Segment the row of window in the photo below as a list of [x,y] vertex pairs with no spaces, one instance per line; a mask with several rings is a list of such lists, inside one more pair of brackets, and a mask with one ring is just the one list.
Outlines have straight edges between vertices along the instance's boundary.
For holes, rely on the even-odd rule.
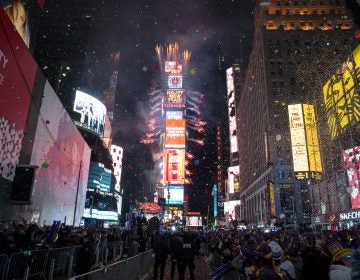
[[304,6],[313,5],[338,5],[336,6],[340,5],[340,1],[338,0],[334,0],[336,1],[329,0],[331,1],[292,1],[286,1],[280,2],[282,1],[277,1],[276,5],[278,6],[282,6],[283,5],[288,6],[294,4],[292,5],[298,6],[299,4]]
[[344,14],[344,10],[342,9],[301,9],[303,10],[297,9],[288,9],[282,10],[276,9],[274,13],[270,13],[269,11],[266,11],[267,14],[286,15],[308,15],[331,14]]
[[[285,30],[290,29],[295,29],[293,28],[298,27],[301,29],[309,29],[311,30],[316,28],[314,27],[318,27],[320,29],[331,29],[335,28],[348,29],[352,26],[348,23],[343,23],[323,22],[317,22],[315,23],[310,21],[308,22],[301,21],[299,22],[289,21],[291,22],[282,21],[280,27],[281,25]],[[268,29],[276,29],[280,26],[277,24],[275,24],[271,21],[270,20],[266,25],[267,30]]]

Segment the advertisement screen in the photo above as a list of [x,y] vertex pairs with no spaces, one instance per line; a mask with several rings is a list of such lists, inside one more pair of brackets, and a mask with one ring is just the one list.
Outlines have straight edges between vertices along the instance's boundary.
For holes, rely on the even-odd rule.
[[166,186],[164,189],[165,203],[171,205],[182,205],[184,202],[184,186]]
[[93,189],[98,189],[103,192],[110,192],[111,184],[112,171],[104,167],[104,164],[96,162],[91,162],[90,164],[89,173],[88,184],[88,188]]
[[276,216],[275,205],[275,192],[274,183],[271,181],[268,182],[269,194],[269,201],[270,213],[271,217],[275,217]]
[[239,192],[239,187],[240,189],[239,182],[239,177],[240,173],[239,166],[233,166],[228,168],[228,189],[229,193]]
[[185,148],[185,123],[186,123],[185,119],[167,119],[166,122],[166,127],[165,144],[165,148]]
[[358,147],[347,149],[342,152],[343,156],[343,160],[344,168],[346,171],[347,179],[348,183],[348,187],[351,188],[351,201],[352,209],[355,209],[360,208],[360,196],[359,185],[359,181],[360,155],[360,146],[356,146]]
[[313,172],[321,173],[322,171],[321,157],[317,129],[317,124],[316,122],[314,106],[307,104],[303,104],[303,111],[305,127],[306,138],[307,150],[310,170],[313,174]]
[[291,138],[292,151],[294,171],[297,172],[306,172],[309,170],[309,166],[307,150],[304,121],[302,108],[302,104],[296,104],[294,105],[288,105],[289,119],[290,130]]
[[183,119],[184,117],[183,111],[166,111],[166,118],[167,120],[172,119]]
[[358,71],[360,64],[360,44],[352,53],[350,57],[347,60],[326,83],[323,87],[323,95],[326,108],[327,122],[329,127],[331,139],[334,139],[346,130],[350,124],[358,123],[360,119],[360,96],[357,89],[360,77],[360,71]]
[[185,182],[185,150],[177,149],[165,149],[164,152],[164,183],[167,184],[176,184],[183,185]]
[[169,75],[168,78],[168,87],[171,89],[181,89],[182,87],[183,77],[180,75]]
[[202,227],[202,217],[200,216],[186,216],[186,226],[193,227]]
[[176,108],[185,108],[185,98],[184,91],[182,90],[167,90],[166,93],[166,95],[163,103],[163,107],[167,109]]
[[181,74],[182,70],[182,64],[181,64],[177,61],[165,61],[165,72],[175,74]]
[[235,209],[236,206],[241,205],[241,201],[239,200],[235,200],[231,201],[228,201],[224,202],[224,213],[227,213],[229,215],[229,219],[234,219],[236,218]]
[[14,32],[14,27],[7,15],[4,13],[4,9],[0,8],[0,128],[0,177],[12,181],[15,175],[15,168],[19,161],[20,152],[31,100],[34,88],[34,84],[38,67],[24,42],[17,32]]
[[106,113],[107,113],[105,105],[97,99],[86,93],[78,90],[77,89],[76,93],[73,110],[76,112],[80,113],[81,116],[79,121],[75,121],[76,124],[91,130],[97,133],[102,136],[104,134],[105,120]]
[[227,90],[228,108],[229,126],[230,148],[230,152],[233,153],[238,152],[237,134],[236,113],[235,95],[234,86],[233,69],[232,67],[228,69],[227,69],[226,73],[227,85]]

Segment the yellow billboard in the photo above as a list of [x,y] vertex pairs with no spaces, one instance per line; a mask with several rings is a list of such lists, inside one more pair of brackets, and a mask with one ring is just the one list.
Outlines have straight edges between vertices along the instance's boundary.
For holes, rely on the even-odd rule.
[[288,106],[291,141],[292,148],[293,164],[295,174],[298,179],[305,179],[310,177],[318,180],[321,176],[322,170],[321,154],[320,151],[316,120],[314,106],[309,104],[295,104]]
[[307,148],[309,166],[310,172],[322,172],[322,167],[321,158],[317,128],[314,106],[307,104],[303,104],[303,113],[304,117],[305,129]]
[[276,216],[275,205],[275,192],[274,183],[271,181],[268,182],[269,192],[269,205],[271,218]]
[[360,79],[360,44],[352,53],[350,57],[347,60],[325,84],[323,87],[323,94],[326,110],[327,121],[329,128],[330,137],[332,140],[344,132],[349,124],[353,124],[359,122],[360,118],[360,103],[358,83],[357,81]]

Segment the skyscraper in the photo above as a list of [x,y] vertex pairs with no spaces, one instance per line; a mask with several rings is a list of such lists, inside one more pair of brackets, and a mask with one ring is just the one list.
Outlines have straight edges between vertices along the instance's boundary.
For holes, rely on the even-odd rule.
[[[250,224],[259,225],[269,224],[274,217],[293,226],[310,222],[311,209],[318,208],[321,201],[315,199],[312,189],[321,182],[333,178],[333,155],[326,147],[331,144],[328,140],[326,128],[319,129],[322,161],[323,165],[320,173],[308,168],[302,172],[294,169],[294,158],[293,152],[288,113],[288,105],[299,104],[307,104],[314,109],[318,126],[324,124],[322,85],[355,47],[355,43],[352,16],[346,9],[344,1],[300,1],[270,0],[266,2],[258,1],[255,10],[255,26],[253,47],[239,101],[236,106],[240,171],[240,189],[242,204],[242,215]],[[322,201],[328,206],[323,209],[323,214],[330,213],[328,197]]]

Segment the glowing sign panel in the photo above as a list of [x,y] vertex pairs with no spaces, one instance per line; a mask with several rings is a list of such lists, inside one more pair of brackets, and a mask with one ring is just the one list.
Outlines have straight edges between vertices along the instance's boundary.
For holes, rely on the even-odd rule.
[[166,122],[166,129],[165,144],[165,148],[185,148],[185,119],[167,119]]
[[164,152],[164,183],[169,184],[174,184],[183,185],[185,182],[185,150],[177,149],[165,149]]
[[228,168],[228,185],[229,193],[239,192],[239,175],[240,171],[239,166],[233,166]]
[[182,64],[176,61],[165,61],[165,72],[170,73],[176,74],[180,74],[182,71]]
[[360,208],[360,202],[359,179],[359,172],[360,164],[360,146],[356,146],[358,147],[347,149],[342,152],[343,156],[343,161],[344,167],[346,170],[347,177],[348,183],[349,188],[351,188],[351,199],[352,209],[355,209]]
[[294,171],[296,172],[309,171],[309,166],[308,157],[306,144],[305,129],[303,114],[302,109],[302,104],[297,104],[295,105],[289,105],[288,107],[289,115],[289,119],[291,139],[293,160]]
[[166,186],[164,190],[164,194],[166,199],[165,202],[166,204],[173,205],[182,205],[184,202],[184,186]]
[[167,90],[166,95],[166,102],[171,103],[184,103],[184,91],[182,90]]
[[234,87],[233,68],[230,68],[226,70],[227,88],[228,108],[229,126],[230,148],[230,152],[233,153],[238,152],[237,134],[236,113],[235,94]]
[[168,87],[171,89],[181,89],[182,87],[183,81],[183,77],[180,75],[169,75],[168,78]]
[[343,65],[330,79],[323,87],[323,93],[326,110],[327,120],[330,132],[331,139],[335,139],[338,135],[343,133],[347,129],[348,125],[358,123],[360,120],[360,96],[356,89],[360,76],[360,45],[353,52],[352,54]]

